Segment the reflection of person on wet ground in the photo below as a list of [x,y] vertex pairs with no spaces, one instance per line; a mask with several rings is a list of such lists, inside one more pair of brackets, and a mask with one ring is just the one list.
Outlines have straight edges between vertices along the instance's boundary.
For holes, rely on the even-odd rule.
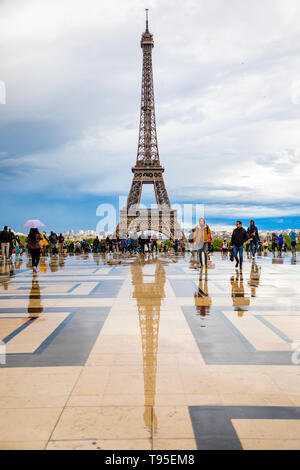
[[243,280],[243,276],[242,271],[236,271],[236,277],[232,276],[230,280],[232,289],[232,294],[231,292],[233,304],[234,307],[238,307],[234,310],[237,310],[239,316],[243,316],[243,309],[239,308],[242,306],[246,306],[250,304],[250,300],[247,296],[246,298],[245,295]]
[[47,272],[48,264],[46,261],[47,258],[43,257],[42,259],[41,257],[40,268],[40,272],[44,274]]
[[37,318],[43,311],[43,307],[41,303],[40,288],[38,281],[36,277],[33,277],[32,281],[32,285],[29,296],[28,313],[29,317],[32,318]]
[[0,262],[0,274],[1,272],[0,280],[3,286],[3,289],[7,291],[9,283],[14,274],[14,266],[12,262],[7,261],[3,262],[4,261]]
[[250,241],[247,241],[245,246],[245,250],[247,255],[247,259],[251,258],[250,257]]
[[57,258],[55,257],[51,257],[51,259],[49,265],[51,272],[56,272],[58,271],[59,263]]
[[62,254],[59,254],[59,260],[58,260],[60,268],[63,268],[65,264],[66,259],[66,255]]
[[210,307],[212,304],[212,299],[209,295],[208,290],[208,270],[206,266],[205,271],[204,280],[203,277],[203,268],[200,269],[198,289],[196,293],[194,294],[194,298],[196,309],[200,316],[204,317],[209,314]]
[[22,256],[16,256],[15,259],[15,269],[18,269],[18,271],[21,267],[23,263],[23,261],[21,257]]
[[248,285],[251,286],[251,296],[254,297],[255,297],[256,293],[256,289],[259,285],[260,278],[261,272],[261,267],[259,267],[254,261],[251,266],[250,276],[250,280],[248,281]]
[[93,257],[95,264],[99,265],[100,263],[100,256],[99,254],[94,252],[93,255]]

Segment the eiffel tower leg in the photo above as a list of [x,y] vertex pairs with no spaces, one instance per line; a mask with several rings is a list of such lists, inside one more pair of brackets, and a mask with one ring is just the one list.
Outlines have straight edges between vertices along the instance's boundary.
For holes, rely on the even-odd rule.
[[158,206],[160,207],[164,206],[170,208],[170,203],[167,191],[165,185],[164,180],[162,176],[156,178],[153,183],[154,185],[155,193]]
[[142,182],[141,180],[134,177],[132,183],[127,202],[127,211],[128,213],[131,207],[132,205],[136,210],[138,206],[140,201],[142,189]]

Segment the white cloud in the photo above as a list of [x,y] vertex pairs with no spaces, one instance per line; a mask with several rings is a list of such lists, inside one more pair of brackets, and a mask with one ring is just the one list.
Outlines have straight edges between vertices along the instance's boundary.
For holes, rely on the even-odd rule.
[[297,48],[300,38],[300,3],[295,0],[271,0],[247,2],[212,0],[163,1],[114,0],[107,2],[96,0],[46,0],[42,3],[38,0],[8,0],[1,5],[0,40],[3,46],[1,79],[5,81],[7,89],[7,104],[1,108],[1,123],[13,129],[16,123],[36,123],[54,127],[61,136],[59,141],[39,147],[39,133],[31,135],[29,140],[37,142],[35,151],[26,148],[26,140],[20,143],[18,152],[10,155],[5,137],[0,144],[0,168],[5,175],[4,184],[13,184],[16,191],[47,191],[57,183],[57,192],[102,195],[128,192],[131,181],[131,167],[135,162],[138,132],[141,72],[140,36],[144,28],[144,7],[150,7],[150,28],[154,35],[155,47],[153,51],[154,75],[159,148],[162,164],[166,167],[165,178],[171,199],[196,201],[208,204],[211,217],[249,216],[276,217],[299,214],[297,208],[300,167],[299,101],[300,59]]

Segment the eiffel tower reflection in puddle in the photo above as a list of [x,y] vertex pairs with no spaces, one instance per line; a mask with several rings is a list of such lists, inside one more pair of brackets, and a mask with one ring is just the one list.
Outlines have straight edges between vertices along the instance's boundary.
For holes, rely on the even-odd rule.
[[162,301],[165,297],[165,287],[166,277],[165,270],[162,263],[157,258],[152,256],[151,258],[141,257],[133,263],[131,267],[132,281],[134,288],[133,296],[136,300],[138,310],[142,344],[143,358],[144,391],[145,403],[144,420],[146,426],[150,431],[152,437],[157,431],[157,419],[154,408],[155,404],[157,364],[158,343],[160,312]]

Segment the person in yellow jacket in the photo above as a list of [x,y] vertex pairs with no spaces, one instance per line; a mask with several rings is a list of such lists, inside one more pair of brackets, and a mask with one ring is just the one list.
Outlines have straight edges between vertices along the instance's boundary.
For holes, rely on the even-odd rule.
[[199,224],[195,227],[194,234],[194,242],[199,258],[200,265],[202,268],[203,264],[202,255],[204,253],[205,262],[205,266],[207,266],[208,258],[208,243],[211,237],[211,232],[210,228],[206,223],[205,225],[205,220],[202,216],[199,220]]
[[41,244],[42,249],[42,253],[44,256],[47,252],[49,243],[48,244],[48,240],[46,236],[46,232],[43,232],[41,236],[42,236],[42,238],[40,242]]

